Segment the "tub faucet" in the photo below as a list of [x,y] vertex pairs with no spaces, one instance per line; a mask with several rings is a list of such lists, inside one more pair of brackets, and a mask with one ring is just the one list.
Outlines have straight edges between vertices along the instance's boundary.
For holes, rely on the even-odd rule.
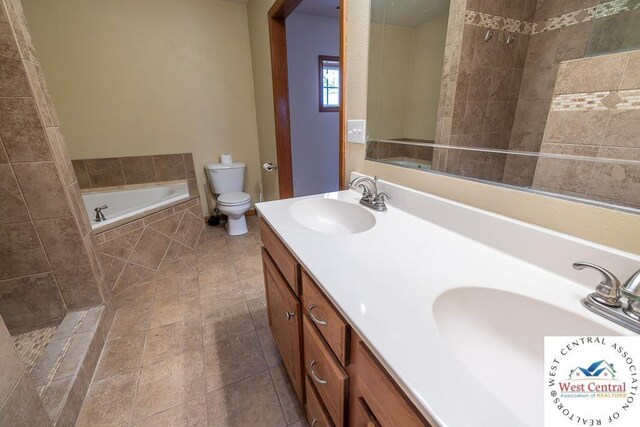
[[100,207],[97,207],[94,209],[96,213],[95,220],[97,222],[106,221],[106,217],[105,216],[102,212],[103,209],[107,209],[109,207],[106,205],[104,205]]
[[[606,269],[594,264],[585,262],[576,262],[572,266],[578,270],[585,268],[591,268],[597,270],[603,275],[603,279],[596,287],[596,292],[592,293],[586,297],[582,299],[582,304],[591,311],[603,317],[637,333],[640,333],[640,271],[636,272],[623,286],[615,275]],[[622,304],[626,298],[626,307]]]
[[[378,193],[377,184],[378,177],[371,178],[366,176],[361,176],[354,179],[348,184],[348,188],[363,188],[362,198],[360,200],[360,204],[375,210],[378,211],[386,211],[387,209],[385,201],[391,198],[386,192]],[[369,186],[365,185],[366,182]]]

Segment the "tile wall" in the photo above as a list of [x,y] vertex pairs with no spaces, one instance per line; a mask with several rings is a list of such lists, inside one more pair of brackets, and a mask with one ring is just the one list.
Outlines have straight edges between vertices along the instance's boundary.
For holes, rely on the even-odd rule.
[[[597,0],[570,1],[566,0],[539,0],[532,25],[532,30],[512,132],[507,148],[510,150],[539,152],[543,137],[559,66],[561,62],[581,58],[585,56],[590,33],[593,25],[593,9],[597,4]],[[512,155],[507,157],[502,183],[521,186],[531,186],[537,161],[536,157]]]
[[[466,2],[452,2],[452,9],[456,8],[456,19],[449,21],[458,25],[451,30],[460,32],[459,40],[448,40],[453,34],[448,34],[445,56],[445,68],[439,125],[436,137],[437,142],[447,145],[504,149],[508,148],[518,100],[530,35],[525,30],[525,23],[531,20],[535,12],[536,1],[532,0],[520,0],[508,2],[480,0],[470,0]],[[502,176],[506,155],[457,150],[436,150],[433,170],[491,180],[499,180]],[[492,34],[489,40],[485,41],[488,31]]]
[[179,154],[156,155],[92,159],[72,160],[72,164],[81,189],[99,188],[138,184],[147,184],[179,180],[188,180],[192,187],[197,188],[193,157],[191,153],[181,153]]
[[[104,283],[94,247],[89,220],[84,209],[79,188],[59,125],[26,24],[20,0],[0,0],[0,200],[0,316],[0,359],[2,363],[0,374],[0,425],[20,425],[47,426],[51,423],[31,378],[17,352],[9,332],[16,333],[60,321],[68,311],[104,304],[100,286]],[[75,382],[63,414],[72,426],[89,383],[86,377],[84,384]],[[103,338],[92,341],[93,354],[99,354],[104,342]],[[111,316],[102,316],[101,328],[109,328]]]
[[602,158],[624,159],[639,162],[635,164],[544,158],[538,160],[533,181],[533,188],[640,208],[640,113],[640,50],[571,61],[561,64],[540,152]]
[[61,319],[69,309],[79,309],[103,303],[99,287],[102,274],[94,252],[90,226],[60,128],[26,25],[20,2],[16,0],[2,0],[0,10],[0,157],[0,197],[3,201],[0,213],[0,313],[9,330],[33,327]]
[[96,234],[97,248],[105,276],[105,283],[109,291],[110,299],[116,308],[123,299],[131,298],[131,294],[138,291],[137,284],[147,282],[155,277],[162,261],[167,262],[194,248],[204,227],[204,222],[201,215],[202,209],[199,198],[196,198],[102,233]]

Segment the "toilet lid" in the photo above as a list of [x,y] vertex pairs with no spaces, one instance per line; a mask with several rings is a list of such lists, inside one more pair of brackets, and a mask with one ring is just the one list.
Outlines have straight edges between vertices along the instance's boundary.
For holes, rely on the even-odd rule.
[[219,195],[217,199],[218,203],[225,205],[236,205],[245,203],[250,200],[250,196],[248,193],[240,192],[234,192],[230,193],[226,193]]

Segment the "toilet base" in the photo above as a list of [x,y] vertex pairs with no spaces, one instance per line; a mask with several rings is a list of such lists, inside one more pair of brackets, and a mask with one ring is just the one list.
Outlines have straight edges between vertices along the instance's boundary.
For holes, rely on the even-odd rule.
[[235,218],[228,217],[227,222],[225,226],[227,233],[231,236],[237,236],[242,235],[248,233],[248,229],[245,216],[243,214],[240,218]]

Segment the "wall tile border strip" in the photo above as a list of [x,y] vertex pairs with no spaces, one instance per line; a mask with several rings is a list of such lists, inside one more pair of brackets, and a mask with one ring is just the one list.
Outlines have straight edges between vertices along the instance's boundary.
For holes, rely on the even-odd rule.
[[583,9],[567,13],[536,22],[531,22],[489,14],[481,12],[470,10],[465,11],[465,24],[498,30],[524,34],[535,34],[555,30],[609,16],[638,9],[640,9],[640,3],[636,0],[614,0],[609,2]]
[[552,101],[551,111],[578,111],[601,110],[640,110],[640,89],[633,89],[631,90],[609,91],[604,91],[585,93],[564,94],[555,96]]

